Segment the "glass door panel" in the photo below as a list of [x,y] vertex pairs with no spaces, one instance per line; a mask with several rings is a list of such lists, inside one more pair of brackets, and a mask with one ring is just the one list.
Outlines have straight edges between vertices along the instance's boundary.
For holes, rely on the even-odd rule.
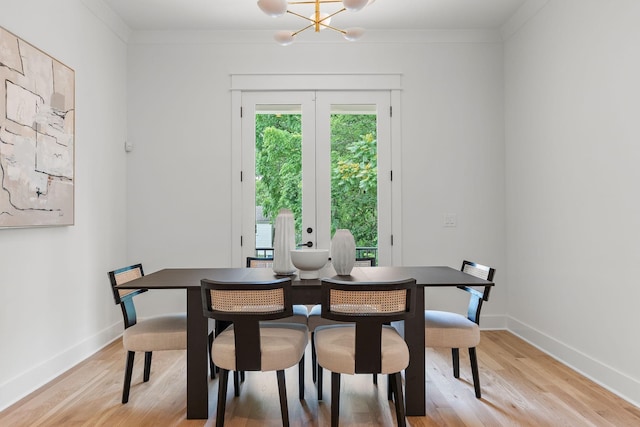
[[[317,162],[326,161],[327,165],[320,163],[317,186],[319,193],[326,193],[327,197],[319,200],[319,210],[327,213],[331,223],[321,225],[328,228],[331,237],[339,227],[349,229],[355,238],[358,258],[373,257],[378,265],[390,256],[390,223],[389,203],[390,195],[390,155],[389,112],[390,98],[388,92],[322,92],[317,94],[317,136],[318,152],[329,155],[318,155]],[[380,235],[389,237],[389,240],[379,239]],[[323,215],[318,215],[318,221],[322,222]]]
[[315,200],[304,194],[313,194],[316,180],[304,176],[315,177],[313,151],[315,132],[313,93],[305,92],[293,92],[291,93],[244,93],[242,102],[243,114],[242,126],[243,136],[242,160],[243,240],[243,258],[250,256],[273,257],[273,240],[275,219],[279,211],[284,208],[292,211],[295,219],[296,242],[301,244],[303,237],[302,224],[310,224],[311,233],[304,232],[305,242],[310,241],[315,245]]
[[272,257],[273,227],[278,211],[283,208],[290,209],[294,214],[296,230],[296,242],[326,249],[330,248],[330,240],[337,228],[348,228],[355,237],[359,257],[376,257],[378,263],[384,265],[390,258],[390,157],[389,92],[248,92],[242,94],[242,237],[243,258],[249,256]]
[[339,228],[349,229],[354,236],[358,252],[357,257],[376,257],[378,237],[377,196],[377,117],[375,105],[348,106],[342,105],[333,105],[330,118],[331,142],[331,236]]
[[273,247],[273,225],[280,209],[285,208],[293,212],[295,220],[296,242],[302,242],[301,224],[302,220],[302,118],[300,105],[293,105],[287,106],[259,104],[256,108],[255,121],[255,196],[256,218],[256,252],[260,253],[268,248]]

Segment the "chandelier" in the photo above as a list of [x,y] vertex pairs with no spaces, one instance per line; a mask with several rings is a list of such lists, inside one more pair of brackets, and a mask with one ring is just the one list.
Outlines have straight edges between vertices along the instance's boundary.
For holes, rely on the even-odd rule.
[[[302,32],[312,28],[317,32],[326,28],[341,33],[346,40],[352,41],[356,40],[362,36],[364,32],[363,28],[357,27],[342,29],[337,28],[330,25],[331,19],[334,16],[345,11],[358,11],[376,0],[294,0],[290,1],[284,0],[258,0],[257,3],[260,9],[268,15],[274,17],[279,17],[289,14],[299,17],[309,22],[308,25],[296,31],[289,31],[285,30],[276,32],[274,36],[275,40],[280,44],[284,46],[288,45],[294,42],[296,36]],[[308,17],[289,9],[290,6],[299,6],[301,5],[314,5],[315,9],[314,13]],[[342,5],[337,11],[330,13],[321,12],[320,5],[329,3],[341,3]]]

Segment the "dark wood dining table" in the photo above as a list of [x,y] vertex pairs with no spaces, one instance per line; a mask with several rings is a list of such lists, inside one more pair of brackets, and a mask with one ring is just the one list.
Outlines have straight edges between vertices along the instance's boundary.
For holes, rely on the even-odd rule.
[[[187,308],[187,419],[208,419],[208,413],[208,319],[203,314],[200,286],[202,279],[233,282],[247,282],[271,280],[277,277],[271,269],[261,268],[166,268],[118,286],[124,289],[185,289]],[[410,353],[410,362],[405,372],[406,416],[424,416],[426,412],[424,317],[424,287],[493,286],[492,282],[477,278],[453,268],[444,266],[421,266],[355,267],[349,276],[337,276],[330,263],[318,272],[320,278],[327,277],[356,282],[369,282],[392,281],[414,277],[418,285],[416,315],[401,325]],[[293,304],[316,304],[320,302],[320,279],[299,279],[298,275],[293,275]]]

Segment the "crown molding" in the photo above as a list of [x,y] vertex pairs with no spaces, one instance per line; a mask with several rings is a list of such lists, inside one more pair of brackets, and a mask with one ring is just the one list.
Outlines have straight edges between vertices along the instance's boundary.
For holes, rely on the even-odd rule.
[[[347,45],[370,44],[390,44],[455,43],[498,43],[502,41],[500,31],[496,30],[374,30],[366,32],[362,38],[354,42],[345,41],[340,35],[331,32],[318,34],[314,33],[302,36],[297,39],[295,44],[340,44]],[[273,31],[227,31],[201,30],[199,31],[133,31],[129,40],[129,44],[257,44],[278,45],[273,39]]]

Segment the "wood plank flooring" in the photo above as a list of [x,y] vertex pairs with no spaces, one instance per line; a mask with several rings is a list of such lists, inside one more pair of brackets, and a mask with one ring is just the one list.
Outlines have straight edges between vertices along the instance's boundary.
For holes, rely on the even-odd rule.
[[[640,409],[623,400],[568,368],[506,331],[483,331],[478,353],[483,396],[481,400],[475,399],[466,350],[461,352],[461,379],[453,379],[449,350],[427,350],[427,415],[423,417],[408,417],[408,425],[413,427],[442,426],[496,427],[503,426],[640,426]],[[58,378],[0,413],[0,426],[215,426],[217,379],[210,381],[210,416],[208,420],[186,420],[186,360],[184,351],[157,352],[153,357],[151,379],[147,384],[142,382],[143,357],[137,356],[129,404],[120,404],[125,357],[120,339]],[[229,386],[225,425],[230,427],[281,426],[275,373],[247,373],[239,398],[233,398],[233,387]],[[395,426],[393,407],[386,399],[386,379],[381,378],[377,388],[372,383],[370,375],[343,376],[341,403],[341,426]],[[326,426],[330,424],[330,375],[325,375],[324,401],[318,402],[309,367],[310,353],[308,348],[305,401],[297,400],[297,368],[286,371],[291,426]]]

